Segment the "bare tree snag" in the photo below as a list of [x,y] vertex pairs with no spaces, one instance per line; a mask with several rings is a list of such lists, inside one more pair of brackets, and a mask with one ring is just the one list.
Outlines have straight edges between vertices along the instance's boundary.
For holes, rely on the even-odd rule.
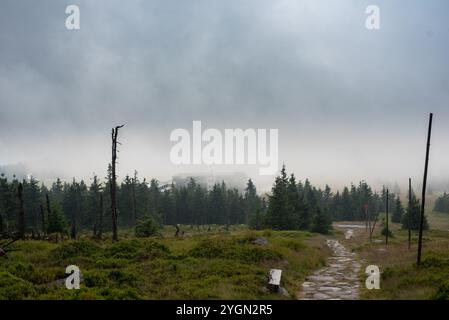
[[19,202],[19,208],[18,227],[18,232],[20,240],[25,238],[25,214],[24,210],[23,191],[23,187],[22,183],[19,183],[18,186],[17,195]]
[[117,219],[117,199],[116,195],[117,191],[116,178],[116,171],[117,149],[117,141],[118,133],[119,129],[123,127],[124,125],[114,127],[112,130],[112,135],[111,133],[112,141],[112,151],[111,174],[111,181],[110,186],[111,204],[112,226],[113,237],[112,235],[113,242],[118,240]]
[[178,224],[176,224],[175,227],[176,228],[175,237],[178,237],[179,235],[183,236],[184,235],[184,231],[182,229],[181,231],[181,226]]

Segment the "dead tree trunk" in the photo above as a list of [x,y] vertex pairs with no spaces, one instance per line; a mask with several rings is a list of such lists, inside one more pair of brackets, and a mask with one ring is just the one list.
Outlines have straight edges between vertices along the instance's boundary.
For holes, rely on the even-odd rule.
[[42,203],[40,205],[40,212],[41,224],[42,232],[45,236],[46,231],[45,218],[44,209]]
[[116,171],[117,149],[117,141],[118,133],[119,129],[123,127],[124,125],[114,127],[112,130],[112,151],[111,174],[111,181],[110,186],[111,204],[112,226],[112,230],[113,234],[112,238],[114,241],[118,241],[117,218],[117,203],[116,192],[117,188],[116,183]]
[[18,226],[19,238],[21,239],[25,239],[25,214],[24,210],[23,191],[23,187],[22,183],[18,183],[18,189],[17,194],[19,202],[19,209]]
[[422,248],[422,240],[424,223],[425,207],[426,186],[427,182],[427,176],[429,159],[430,143],[431,139],[432,123],[433,115],[434,114],[430,113],[429,118],[429,122],[427,140],[426,153],[424,173],[423,180],[422,192],[421,207],[420,223],[419,232],[418,247],[417,262],[417,266],[419,266],[421,262]]

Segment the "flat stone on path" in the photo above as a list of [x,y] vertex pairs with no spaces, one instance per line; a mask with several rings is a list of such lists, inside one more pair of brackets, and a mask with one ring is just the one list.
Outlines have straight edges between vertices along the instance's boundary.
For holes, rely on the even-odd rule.
[[350,252],[336,240],[327,240],[328,247],[332,250],[333,254],[328,260],[328,266],[317,271],[312,275],[307,277],[305,282],[302,285],[302,291],[299,298],[306,300],[355,300],[359,299],[359,273],[361,264],[355,259],[355,254]]

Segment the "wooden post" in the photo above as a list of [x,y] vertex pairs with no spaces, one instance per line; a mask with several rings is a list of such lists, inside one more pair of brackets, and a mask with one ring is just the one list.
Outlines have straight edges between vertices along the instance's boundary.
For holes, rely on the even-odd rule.
[[411,247],[411,211],[412,207],[411,203],[412,199],[411,179],[410,177],[409,179],[409,195],[408,212],[409,210],[408,219],[408,247],[409,251]]
[[111,197],[111,205],[112,225],[112,229],[113,235],[112,237],[113,241],[118,241],[117,218],[117,202],[116,195],[117,191],[116,180],[116,170],[117,148],[117,141],[118,133],[119,129],[123,127],[124,125],[114,127],[112,130],[112,152],[111,175],[110,191]]
[[419,267],[421,262],[422,250],[422,241],[423,229],[425,209],[425,201],[426,191],[427,177],[429,157],[431,134],[432,127],[433,113],[430,113],[429,118],[428,134],[427,139],[426,153],[424,173],[423,180],[422,192],[421,207],[420,225],[419,232],[418,247],[417,262],[417,266]]
[[386,194],[386,235],[385,244],[388,245],[389,227],[388,221],[389,219],[389,190],[387,187]]

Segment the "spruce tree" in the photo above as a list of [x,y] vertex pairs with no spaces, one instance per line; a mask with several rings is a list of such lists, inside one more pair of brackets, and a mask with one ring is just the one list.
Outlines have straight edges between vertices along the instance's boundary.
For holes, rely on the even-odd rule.
[[[409,226],[409,215],[411,215],[411,230],[419,230],[420,222],[420,202],[416,197],[415,195],[412,195],[411,204],[411,209],[407,208],[406,212],[405,213],[402,217],[402,228],[407,230]],[[424,215],[423,227],[424,229],[428,229],[428,224],[426,216]]]
[[315,213],[312,219],[311,227],[311,231],[324,234],[328,234],[332,227],[332,225],[331,227],[332,222],[326,209],[317,208]]
[[296,180],[294,174],[291,174],[288,182],[287,191],[287,211],[284,228],[288,228],[297,230],[301,227],[303,218],[302,213],[303,215],[303,207],[301,204],[298,190]]
[[283,165],[280,175],[276,177],[272,190],[271,195],[269,195],[269,199],[267,217],[266,221],[268,227],[277,230],[281,230],[287,228],[288,206],[288,195],[287,191],[288,181],[286,172],[285,165]]
[[244,200],[245,212],[245,223],[247,224],[251,221],[251,216],[256,213],[260,214],[259,210],[260,208],[260,200],[257,194],[257,191],[255,186],[251,179],[249,179],[245,190]]
[[401,223],[402,219],[402,217],[404,214],[404,209],[402,205],[401,201],[399,197],[397,197],[395,201],[395,203],[391,218],[391,221],[395,223]]
[[64,216],[63,212],[58,202],[55,202],[52,206],[47,217],[47,233],[62,233],[66,231],[66,220]]

